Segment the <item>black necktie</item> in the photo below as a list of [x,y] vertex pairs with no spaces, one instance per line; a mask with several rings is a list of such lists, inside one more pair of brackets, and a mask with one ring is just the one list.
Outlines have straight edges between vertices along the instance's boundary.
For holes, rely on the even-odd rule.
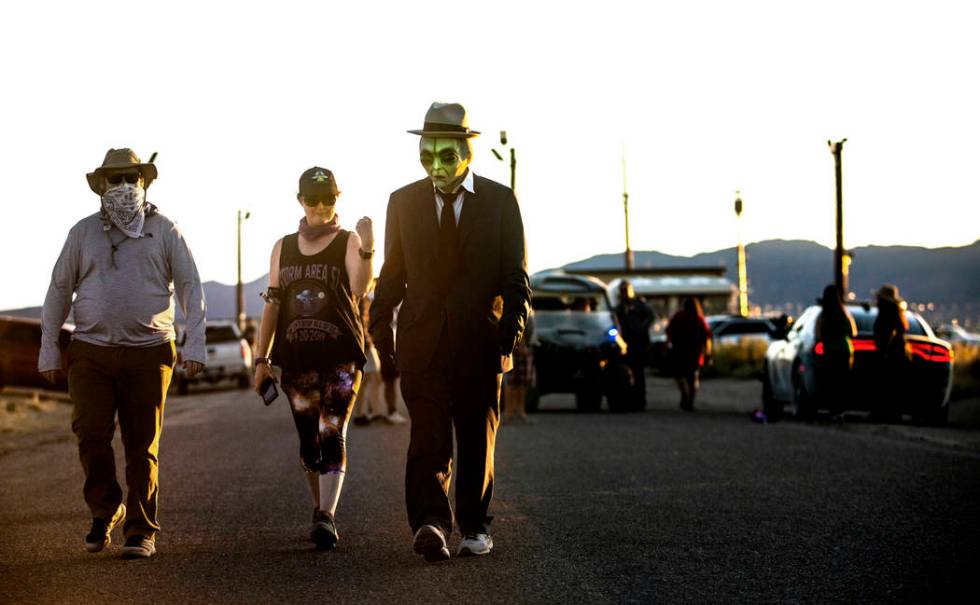
[[453,203],[456,198],[456,194],[446,194],[436,191],[443,203],[440,219],[439,240],[439,263],[442,281],[445,291],[448,292],[456,273],[458,258],[458,243],[457,228]]

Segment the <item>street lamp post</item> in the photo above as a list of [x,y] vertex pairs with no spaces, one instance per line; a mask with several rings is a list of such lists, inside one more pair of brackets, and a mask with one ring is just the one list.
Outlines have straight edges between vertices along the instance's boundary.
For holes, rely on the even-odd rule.
[[634,255],[630,245],[629,211],[628,204],[628,199],[626,171],[625,148],[624,146],[622,154],[623,190],[623,198],[624,220],[625,238],[624,265],[628,273],[632,273],[634,266]]
[[236,294],[236,308],[237,312],[236,317],[239,329],[244,332],[246,316],[242,275],[242,223],[250,217],[250,212],[239,209],[237,213],[237,271]]
[[740,195],[740,191],[736,191],[736,195],[734,206],[736,216],[737,236],[738,273],[739,295],[739,314],[744,317],[748,317],[747,273],[746,268],[745,250],[741,235],[741,223],[740,219],[743,209],[743,202]]
[[[516,196],[516,152],[513,146],[509,147],[510,165],[510,187]],[[507,146],[508,139],[506,131],[502,130],[500,132],[500,142],[502,146]],[[497,150],[492,148],[491,151],[498,160],[503,161],[503,157]]]
[[848,139],[844,138],[837,142],[827,141],[835,160],[836,208],[836,242],[834,260],[834,281],[835,287],[841,299],[846,300],[849,292],[848,275],[849,258],[843,244],[843,218],[842,195],[842,164],[841,157],[843,146]]

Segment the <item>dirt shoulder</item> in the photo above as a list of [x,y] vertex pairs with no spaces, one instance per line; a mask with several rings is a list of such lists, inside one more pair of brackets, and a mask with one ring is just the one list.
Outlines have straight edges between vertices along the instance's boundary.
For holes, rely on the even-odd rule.
[[18,389],[5,389],[0,392],[0,456],[12,450],[54,441],[62,441],[72,438],[70,426],[72,405],[66,393],[42,391],[34,392]]

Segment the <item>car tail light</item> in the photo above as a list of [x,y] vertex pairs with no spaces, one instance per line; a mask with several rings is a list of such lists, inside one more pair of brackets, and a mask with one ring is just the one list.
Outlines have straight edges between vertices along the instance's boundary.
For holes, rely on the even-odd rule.
[[[854,339],[852,342],[853,350],[856,352],[860,351],[864,352],[875,351],[876,347],[873,340],[865,339]],[[815,355],[822,356],[825,352],[825,348],[823,342],[817,342],[813,351]]]
[[911,344],[911,352],[914,357],[919,357],[925,361],[934,362],[948,363],[952,361],[952,352],[948,349],[940,345],[934,345],[930,343],[922,343],[916,342]]
[[241,356],[246,366],[251,365],[251,351],[249,346],[246,341],[242,340],[240,343],[241,352]]
[[854,352],[872,352],[876,351],[876,345],[872,339],[854,339],[852,342]]

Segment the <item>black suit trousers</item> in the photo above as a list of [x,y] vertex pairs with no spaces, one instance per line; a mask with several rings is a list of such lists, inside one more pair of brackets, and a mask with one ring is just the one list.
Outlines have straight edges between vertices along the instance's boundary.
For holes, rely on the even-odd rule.
[[500,376],[492,366],[480,374],[463,376],[455,370],[448,334],[444,325],[438,348],[431,363],[423,371],[402,373],[401,382],[402,393],[411,418],[411,432],[406,471],[406,499],[409,522],[413,533],[426,523],[439,527],[448,534],[452,532],[454,519],[449,497],[449,490],[453,472],[453,435],[455,427],[456,462],[455,511],[459,530],[463,534],[488,532],[491,518],[487,513],[493,493],[495,436],[499,421],[499,402]]

